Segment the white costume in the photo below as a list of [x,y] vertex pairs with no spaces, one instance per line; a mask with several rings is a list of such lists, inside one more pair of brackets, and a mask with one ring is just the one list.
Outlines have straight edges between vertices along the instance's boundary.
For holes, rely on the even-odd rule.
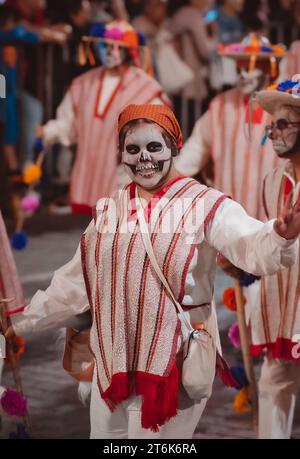
[[260,108],[254,110],[251,123],[251,141],[248,134],[249,124],[249,101],[238,88],[225,92],[215,97],[210,104],[210,108],[196,123],[190,138],[186,141],[180,154],[175,163],[176,169],[181,173],[190,176],[194,176],[204,169],[211,158],[213,162],[213,181],[215,187],[241,204],[251,216],[263,220],[264,214],[261,200],[262,190],[262,183],[265,175],[278,165],[279,160],[273,153],[272,143],[268,140],[264,146],[260,145],[264,136],[265,127],[270,121],[270,116]]
[[[265,349],[267,353],[263,364],[259,386],[259,438],[274,439],[288,439],[291,435],[294,415],[296,396],[300,386],[300,354],[297,343],[300,338],[300,300],[299,296],[300,262],[300,256],[298,251],[296,263],[291,267],[271,276],[264,277],[249,287],[247,295],[248,301],[246,305],[250,319],[252,344],[251,351],[253,355],[261,354]],[[291,164],[287,164],[276,169],[265,178],[264,187],[264,199],[265,207],[268,218],[273,218],[277,217],[285,202],[289,193],[293,191],[294,203],[297,199],[300,191],[300,182],[296,183]]]
[[[140,420],[143,413],[139,396],[129,397],[117,404],[116,411],[112,413],[108,408],[112,399],[103,399],[111,388],[108,384],[114,380],[113,370],[118,365],[125,365],[124,354],[127,348],[129,363],[135,348],[124,346],[124,339],[131,343],[135,328],[142,319],[139,312],[135,319],[126,323],[130,334],[126,338],[120,321],[119,309],[121,303],[128,300],[129,314],[137,295],[143,294],[145,311],[157,306],[157,294],[161,291],[166,316],[171,321],[164,324],[163,331],[179,321],[175,309],[150,269],[147,273],[147,282],[151,288],[140,288],[139,273],[145,257],[133,209],[132,215],[135,238],[132,243],[139,243],[138,250],[131,250],[126,256],[122,255],[123,241],[127,241],[127,234],[120,236],[117,231],[107,236],[103,231],[110,204],[103,200],[98,203],[98,214],[96,225],[92,222],[82,239],[81,244],[72,260],[55,273],[50,287],[44,292],[39,290],[22,314],[13,318],[14,329],[17,333],[46,329],[88,309],[91,305],[94,320],[91,332],[91,346],[95,359],[95,367],[91,405],[91,438],[191,438],[205,405],[205,400],[200,404],[192,401],[179,389],[178,415],[163,423],[159,432],[153,433],[147,428],[142,428]],[[240,205],[216,191],[207,189],[192,179],[179,178],[166,184],[155,200],[158,207],[163,197],[172,203],[172,198],[182,192],[195,196],[212,196],[204,199],[204,206],[211,199],[212,208],[190,256],[185,245],[175,245],[174,250],[166,252],[170,259],[167,264],[175,293],[191,318],[191,322],[204,322],[218,343],[218,332],[215,312],[212,304],[213,288],[217,251],[222,252],[232,263],[247,271],[258,275],[274,273],[294,263],[298,247],[298,241],[286,241],[273,230],[273,221],[264,224],[249,217]],[[127,266],[130,278],[124,284],[114,272],[122,269],[128,255],[132,258]],[[165,238],[161,235],[156,251],[160,263],[165,250],[169,248]],[[147,207],[149,223],[155,227],[158,217],[156,207],[150,206],[151,200]],[[148,342],[147,331],[154,326],[151,314],[145,318],[149,325],[140,330],[144,343]],[[180,330],[175,333],[175,356],[180,354],[182,342]],[[145,354],[138,354],[137,367],[143,366],[144,357],[151,354],[144,348]],[[160,359],[152,361],[163,365],[167,354],[161,350]],[[130,194],[136,189],[133,183],[125,191]],[[102,286],[99,291],[95,273]],[[113,257],[108,254],[112,243]],[[136,306],[139,310],[141,303],[137,301]],[[112,332],[114,337],[106,341]],[[105,360],[108,364],[104,372]],[[178,261],[186,259],[185,264]],[[168,333],[164,340],[170,339]],[[97,255],[95,259],[94,243]]]

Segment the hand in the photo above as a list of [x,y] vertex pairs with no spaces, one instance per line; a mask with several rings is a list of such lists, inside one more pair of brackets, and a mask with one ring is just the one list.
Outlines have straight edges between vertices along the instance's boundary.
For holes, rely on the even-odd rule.
[[243,271],[236,267],[226,258],[221,254],[218,254],[217,259],[217,263],[220,267],[227,275],[236,279],[240,279],[243,275]]
[[287,201],[279,217],[274,223],[274,230],[282,237],[288,240],[296,239],[300,233],[300,197],[294,205],[292,205],[292,192],[288,197]]
[[35,135],[36,135],[37,138],[43,138],[44,132],[43,126],[39,125],[40,126],[37,126]]

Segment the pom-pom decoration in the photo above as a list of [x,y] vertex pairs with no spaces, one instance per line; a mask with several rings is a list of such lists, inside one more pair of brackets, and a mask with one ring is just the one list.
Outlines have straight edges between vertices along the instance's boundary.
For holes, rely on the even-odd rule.
[[11,243],[12,247],[16,250],[22,250],[26,248],[28,241],[28,236],[26,232],[22,231],[19,231],[15,232],[11,239]]
[[38,181],[41,177],[42,173],[41,168],[39,165],[35,164],[31,164],[27,166],[23,173],[23,180],[26,185],[31,185]]
[[[15,360],[19,361],[21,357],[21,356],[25,351],[25,341],[22,337],[18,336],[14,336],[12,339],[12,347]],[[9,355],[7,355],[5,359],[5,360],[8,364],[10,362]]]
[[251,410],[249,394],[249,387],[244,387],[236,396],[234,402],[234,411],[238,413],[245,413],[250,411]]
[[40,196],[36,193],[32,192],[23,197],[21,201],[21,208],[24,213],[28,215],[30,215],[34,214],[39,207],[40,203]]
[[25,397],[20,393],[14,390],[1,387],[0,390],[0,404],[3,411],[7,414],[11,416],[24,417],[27,411],[27,401]]
[[240,336],[239,327],[237,323],[234,323],[229,329],[228,333],[228,337],[235,348],[239,349],[241,346]]
[[231,287],[231,288],[226,289],[223,293],[223,302],[226,307],[231,311],[236,311],[237,308],[235,296],[235,289]]
[[122,42],[129,47],[138,47],[139,45],[139,41],[137,33],[133,30],[131,31],[126,31],[124,34]]
[[247,287],[251,285],[255,282],[261,278],[257,276],[251,274],[245,273],[241,279],[240,280],[240,286],[245,287]]
[[110,29],[105,31],[104,35],[104,39],[105,38],[118,41],[122,41],[124,37],[124,32],[118,28],[112,28]]
[[106,30],[105,24],[101,23],[94,23],[96,24],[92,24],[90,28],[90,34],[92,37],[103,38],[105,34],[105,30]]
[[248,382],[245,370],[243,365],[237,365],[230,368],[230,371],[234,378],[237,383],[237,389],[240,390],[245,387],[248,386]]
[[298,91],[296,92],[300,92],[299,83],[298,81],[289,80],[285,80],[278,85],[276,89],[281,92],[288,92],[295,89]]

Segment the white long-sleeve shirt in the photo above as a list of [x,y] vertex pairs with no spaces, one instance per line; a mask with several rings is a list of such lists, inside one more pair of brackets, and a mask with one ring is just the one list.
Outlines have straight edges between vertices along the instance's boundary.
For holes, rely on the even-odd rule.
[[[185,288],[184,305],[192,305],[210,303],[212,299],[216,262],[216,254],[218,250],[235,265],[248,272],[258,275],[272,274],[292,265],[295,261],[298,248],[298,240],[287,241],[276,233],[273,228],[274,220],[264,224],[250,217],[239,204],[227,198],[219,207],[214,218],[208,226],[205,233],[205,239],[199,243],[189,267]],[[13,316],[12,321],[14,329],[17,334],[50,328],[64,324],[73,316],[89,310],[88,300],[81,265],[80,248],[78,248],[72,260],[61,268],[56,271],[50,285],[46,291],[38,291],[32,299],[30,305],[26,307],[23,313]]]
[[175,158],[175,167],[181,174],[189,176],[194,176],[200,172],[205,167],[212,155],[213,141],[211,127],[212,120],[210,111],[208,109],[196,123],[194,127],[191,135],[184,144],[179,156]]

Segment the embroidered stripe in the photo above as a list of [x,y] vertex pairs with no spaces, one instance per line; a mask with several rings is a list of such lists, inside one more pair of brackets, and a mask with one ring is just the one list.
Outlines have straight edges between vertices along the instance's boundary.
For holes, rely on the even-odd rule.
[[[144,291],[146,282],[148,275],[148,271],[150,267],[151,269],[149,257],[145,252],[145,257],[143,265],[142,280],[142,284],[140,296],[139,301],[139,307],[137,325],[136,339],[135,344],[135,350],[133,362],[133,368],[136,368],[138,361],[135,357],[139,355],[140,347],[141,327],[142,323],[141,318],[143,313],[144,303]],[[150,238],[153,246],[157,237],[160,226],[164,216],[168,211],[172,205],[174,200],[180,198],[189,189],[198,183],[191,178],[187,183],[172,196],[170,198],[167,204],[164,208],[160,210],[159,216],[156,222],[154,230]],[[159,287],[162,289],[162,286]]]

